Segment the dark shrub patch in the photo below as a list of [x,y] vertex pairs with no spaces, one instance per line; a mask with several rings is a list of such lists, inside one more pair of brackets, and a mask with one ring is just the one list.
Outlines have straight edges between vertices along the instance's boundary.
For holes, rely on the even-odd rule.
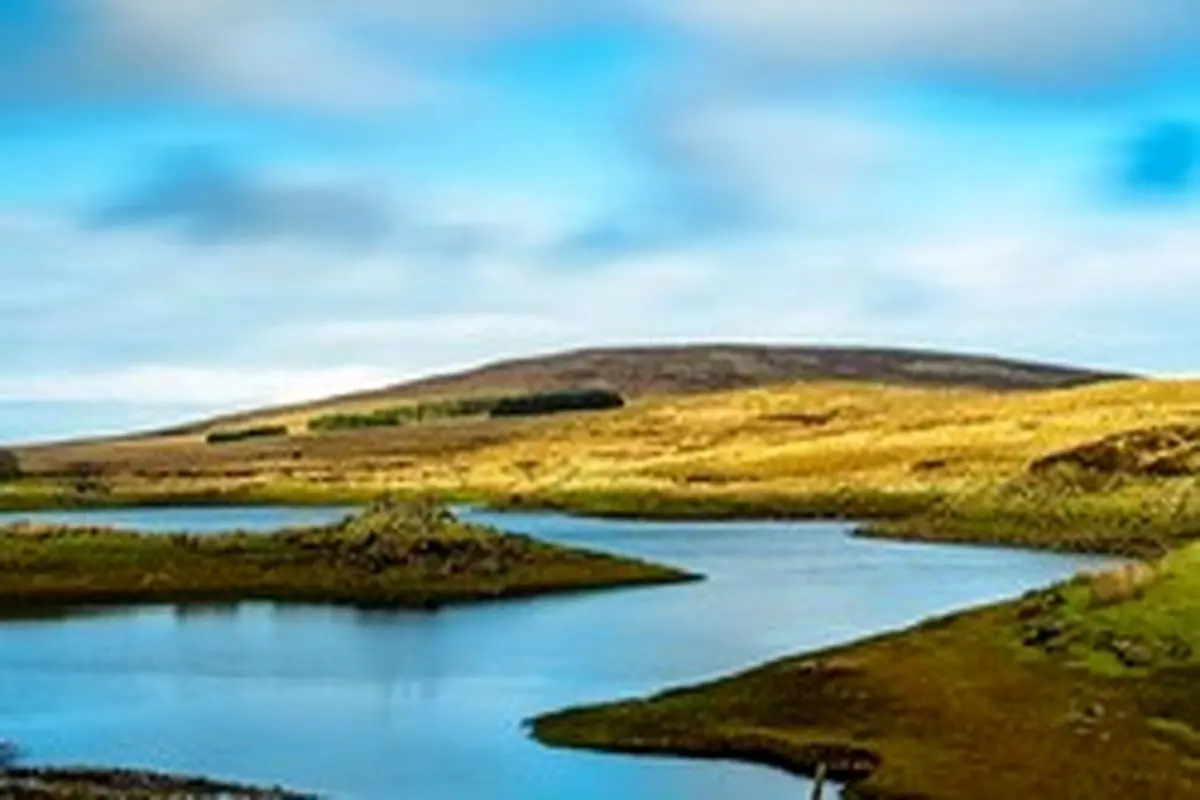
[[288,435],[289,431],[286,426],[259,426],[257,427],[214,431],[206,436],[206,442],[211,445],[231,443],[252,439],[282,437]]
[[359,413],[338,413],[325,415],[314,418],[308,422],[309,430],[314,432],[363,429],[385,427],[396,427],[441,419],[487,415],[501,400],[490,397],[477,397],[416,403]]
[[621,395],[613,391],[600,389],[558,391],[532,394],[508,398],[499,401],[491,411],[493,417],[520,416],[549,414],[575,411],[606,410],[624,407],[625,402]]
[[15,453],[10,450],[0,449],[0,482],[15,480],[21,478],[23,474],[19,459]]

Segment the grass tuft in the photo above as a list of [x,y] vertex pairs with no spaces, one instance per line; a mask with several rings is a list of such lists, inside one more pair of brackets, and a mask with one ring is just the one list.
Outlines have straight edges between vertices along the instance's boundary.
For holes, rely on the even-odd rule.
[[1105,607],[1127,602],[1141,598],[1147,587],[1159,577],[1159,567],[1154,564],[1138,562],[1120,566],[1114,569],[1101,572],[1092,576],[1089,584],[1090,594],[1091,607]]

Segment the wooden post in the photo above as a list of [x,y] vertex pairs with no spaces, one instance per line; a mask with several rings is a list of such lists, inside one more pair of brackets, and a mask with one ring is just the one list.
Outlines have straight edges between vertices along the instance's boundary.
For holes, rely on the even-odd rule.
[[814,778],[814,783],[811,800],[822,800],[824,791],[824,786],[827,779],[828,769],[826,764],[822,761],[817,767]]

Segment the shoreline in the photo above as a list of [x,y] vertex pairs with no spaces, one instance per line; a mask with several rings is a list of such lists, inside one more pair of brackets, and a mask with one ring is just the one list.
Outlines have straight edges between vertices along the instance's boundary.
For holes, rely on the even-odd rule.
[[[634,491],[531,493],[506,493],[477,491],[433,492],[442,502],[496,512],[546,512],[581,518],[642,522],[840,522],[854,526],[853,536],[900,542],[1007,547],[1024,550],[1144,558],[1160,557],[1187,540],[1168,528],[1170,521],[1156,522],[1145,530],[1121,531],[1124,509],[1115,505],[1105,513],[1070,528],[1057,524],[1052,500],[1047,498],[1042,516],[1026,507],[971,506],[970,498],[934,493],[853,492],[840,490],[816,493],[763,493],[696,495]],[[377,499],[381,491],[362,489],[347,491],[245,491],[215,493],[206,491],[112,495],[73,499],[66,503],[51,495],[16,496],[0,491],[0,513],[11,514],[48,512],[81,513],[92,511],[193,507],[198,508],[364,506]],[[391,493],[399,498],[419,498],[427,494],[405,486]]]
[[1200,671],[1200,635],[1193,624],[1178,623],[1176,631],[1145,638],[1146,623],[1165,609],[1183,609],[1190,620],[1200,613],[1200,599],[1173,584],[1198,579],[1199,545],[1155,568],[1124,568],[1092,578],[1080,578],[1006,602],[937,617],[903,630],[786,658],[720,679],[647,697],[555,711],[526,722],[532,737],[547,746],[612,753],[742,761],[811,778],[823,765],[829,778],[844,785],[847,800],[889,800],[901,798],[1006,800],[1025,796],[1118,798],[1191,796],[1200,789],[1200,700],[1194,688]]
[[1166,554],[1159,540],[1133,539],[1110,541],[1102,541],[1085,535],[1075,539],[1065,539],[1032,543],[1026,539],[1001,535],[985,538],[964,534],[945,533],[923,528],[918,525],[906,530],[889,529],[890,523],[867,522],[855,526],[850,535],[861,539],[913,544],[940,545],[959,547],[985,547],[1075,555],[1111,556],[1119,558],[1140,559],[1156,558]]
[[57,486],[54,491],[21,491],[17,484],[0,485],[0,514],[27,511],[82,511],[114,508],[288,506],[334,506],[367,504],[384,495],[400,498],[436,497],[445,504],[466,504],[497,511],[554,511],[575,516],[653,521],[728,520],[751,521],[790,520],[842,520],[901,517],[927,509],[945,497],[940,493],[886,492],[837,490],[805,493],[763,492],[696,494],[634,490],[581,490],[541,492],[427,489],[415,486],[362,486],[334,490],[303,484],[283,487],[241,486],[222,489],[202,488],[179,491],[143,491],[115,490],[107,493],[73,494]]

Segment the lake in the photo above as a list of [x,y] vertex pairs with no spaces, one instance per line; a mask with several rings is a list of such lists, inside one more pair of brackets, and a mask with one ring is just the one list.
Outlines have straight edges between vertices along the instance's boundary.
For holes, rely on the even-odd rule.
[[[849,526],[838,523],[658,523],[601,521],[535,513],[498,514],[470,511],[467,518],[551,540],[652,559],[709,575],[704,583],[592,593],[417,613],[253,604],[225,607],[154,607],[84,612],[61,620],[0,622],[0,737],[22,744],[33,763],[119,765],[207,775],[369,800],[559,800],[563,798],[621,798],[625,800],[795,800],[806,796],[804,784],[791,776],[751,765],[597,755],[546,749],[528,739],[520,722],[533,715],[577,704],[643,694],[910,624],[931,615],[1005,598],[1104,563],[1102,559],[997,549],[892,543],[848,537]],[[334,520],[346,511],[332,508],[175,508],[0,516],[0,521],[33,517],[169,530],[261,529]]]

